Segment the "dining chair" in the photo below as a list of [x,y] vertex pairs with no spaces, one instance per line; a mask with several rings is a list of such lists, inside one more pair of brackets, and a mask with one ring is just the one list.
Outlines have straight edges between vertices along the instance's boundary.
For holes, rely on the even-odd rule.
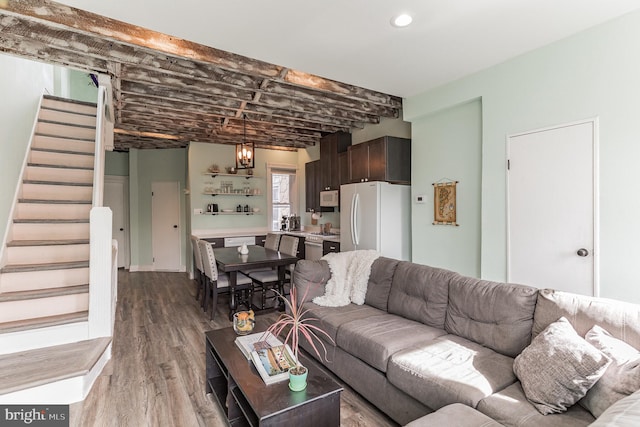
[[[217,265],[213,248],[210,243],[204,240],[200,240],[199,242],[205,276],[204,297],[204,309],[206,313],[209,306],[209,296],[212,296],[210,320],[214,320],[216,310],[218,295],[224,293],[229,293],[229,277],[227,273],[222,273],[218,272]],[[252,279],[238,271],[235,290],[238,295],[248,293],[243,298],[239,298],[238,301],[246,305],[250,308],[252,297]]]
[[[253,281],[254,287],[254,291],[258,289],[261,291],[261,309],[265,309],[268,291],[278,287],[278,291],[281,295],[284,294],[284,283],[281,288],[278,278],[278,270],[260,270],[262,271],[250,272],[249,276]],[[286,235],[281,237],[278,251],[290,255],[297,256],[297,249],[300,238]],[[292,271],[295,265],[296,264],[292,264],[286,267]]]
[[[280,243],[281,235],[277,233],[267,233],[264,246],[265,248],[277,251]],[[244,274],[248,275],[255,272],[262,271],[267,271],[274,270],[276,267],[259,267],[257,268],[248,269],[244,270],[241,270]]]
[[[197,287],[196,300],[200,300],[201,293],[204,296],[204,276],[202,258],[199,242],[200,239],[194,236],[191,236],[191,240],[193,253],[194,265],[194,276],[196,281]],[[205,306],[204,305],[204,297],[201,303],[201,307]]]

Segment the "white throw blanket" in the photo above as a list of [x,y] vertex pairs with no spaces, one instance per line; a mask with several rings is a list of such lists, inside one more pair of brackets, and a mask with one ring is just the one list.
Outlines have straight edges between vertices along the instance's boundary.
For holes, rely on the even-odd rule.
[[372,263],[381,255],[374,250],[358,250],[353,251],[334,253],[330,253],[321,258],[328,262],[332,275],[328,281],[325,288],[325,295],[313,298],[313,302],[321,306],[334,307],[346,306],[352,302],[358,305],[364,304]]

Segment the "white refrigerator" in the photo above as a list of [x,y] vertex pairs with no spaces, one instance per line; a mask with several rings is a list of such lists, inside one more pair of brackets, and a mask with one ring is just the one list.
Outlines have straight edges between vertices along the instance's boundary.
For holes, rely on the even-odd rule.
[[347,251],[359,249],[373,249],[390,258],[411,261],[411,199],[410,186],[392,184],[385,182],[364,182],[360,183],[342,185],[340,197],[340,251]]

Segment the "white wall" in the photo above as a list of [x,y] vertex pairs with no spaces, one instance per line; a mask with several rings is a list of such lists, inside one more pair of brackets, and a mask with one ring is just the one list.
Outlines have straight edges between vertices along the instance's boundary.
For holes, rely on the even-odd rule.
[[[420,142],[412,145],[412,171],[421,178],[412,180],[412,261],[423,264],[449,269],[465,275],[476,277],[480,276],[480,235],[482,122],[481,100],[475,100],[414,121],[412,128],[414,134],[422,136]],[[433,184],[441,181],[459,181],[456,188],[457,218],[458,225],[432,225],[434,215]],[[423,195],[424,204],[415,203],[415,198],[419,195]]]
[[4,239],[7,222],[24,158],[35,118],[40,97],[46,91],[50,94],[54,94],[53,66],[3,54],[0,54],[0,169],[1,173],[0,186],[0,238]]
[[[600,180],[601,296],[640,302],[640,272],[636,266],[640,257],[640,223],[637,219],[640,213],[640,168],[637,163],[640,156],[640,12],[634,12],[620,18],[457,81],[405,100],[404,120],[419,122],[439,112],[474,99],[482,99],[482,151],[479,155],[482,167],[481,242],[481,277],[503,281],[506,277],[506,208],[505,187],[506,135],[596,116],[600,118]],[[413,130],[413,147],[426,143],[429,137],[424,128]],[[413,168],[413,183],[431,179],[428,170]],[[420,241],[425,236],[414,233],[413,241]],[[456,256],[452,248],[447,255]]]

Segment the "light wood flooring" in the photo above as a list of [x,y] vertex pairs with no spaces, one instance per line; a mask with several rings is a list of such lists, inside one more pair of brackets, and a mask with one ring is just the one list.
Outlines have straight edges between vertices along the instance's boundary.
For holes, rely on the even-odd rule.
[[[112,359],[97,380],[85,401],[70,405],[70,426],[137,426],[226,426],[224,416],[212,396],[204,394],[205,370],[205,331],[232,326],[226,315],[227,300],[224,296],[219,302],[215,321],[209,323],[195,299],[195,284],[185,273],[129,272],[119,270],[118,298]],[[341,397],[341,426],[349,427],[366,426],[397,426],[394,422],[380,412],[343,383],[345,389]]]

